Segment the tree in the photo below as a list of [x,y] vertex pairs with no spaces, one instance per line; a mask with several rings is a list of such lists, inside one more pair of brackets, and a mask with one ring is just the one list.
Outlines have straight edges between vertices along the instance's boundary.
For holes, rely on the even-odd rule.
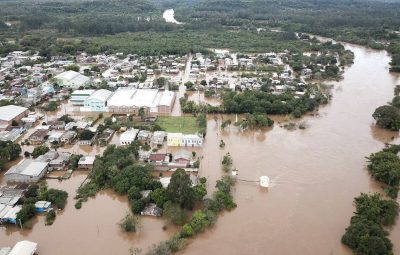
[[364,218],[370,221],[376,222],[377,224],[389,226],[394,224],[399,210],[399,205],[395,201],[391,200],[387,200],[383,199],[379,193],[369,194],[362,193],[359,197],[355,198],[356,211],[356,215]]
[[52,225],[54,223],[56,216],[56,214],[54,210],[51,210],[47,212],[46,215],[46,221],[45,225]]
[[181,238],[178,233],[177,235],[175,235],[167,241],[167,245],[170,251],[172,252],[176,252],[184,249],[187,245],[187,241],[185,238]]
[[35,147],[31,155],[34,158],[36,158],[40,156],[41,155],[43,155],[49,151],[50,151],[50,148],[48,146],[44,145],[40,145],[40,146]]
[[50,201],[56,208],[60,209],[64,209],[67,202],[68,194],[67,192],[62,190],[54,189],[50,188],[52,189],[48,189],[46,193],[45,200]]
[[35,205],[30,203],[27,203],[23,205],[22,208],[17,214],[16,218],[18,223],[24,224],[26,222],[30,219],[35,215]]
[[184,238],[193,236],[194,234],[195,236],[195,231],[193,229],[190,224],[185,224],[182,228],[182,230],[180,232],[180,236]]
[[128,198],[133,201],[136,200],[140,199],[142,197],[140,193],[140,189],[138,187],[134,186],[132,186],[128,191]]
[[175,204],[170,201],[167,201],[164,205],[164,215],[170,219],[173,224],[178,225],[183,225],[185,222],[187,218],[187,214],[185,212],[180,206],[179,204]]
[[131,208],[133,213],[136,214],[140,214],[143,210],[144,209],[146,204],[145,203],[141,198],[140,200],[136,200],[132,201],[132,204]]
[[80,68],[78,65],[74,64],[70,65],[65,68],[66,71],[71,70],[77,72],[79,72]]
[[396,95],[398,96],[395,96],[392,100],[391,105],[395,107],[400,109],[400,96]]
[[139,107],[138,115],[141,117],[142,121],[145,119],[146,113],[144,108],[142,106],[140,109]]
[[178,204],[184,208],[192,209],[196,201],[195,193],[191,187],[191,181],[189,175],[187,175],[184,169],[178,169],[172,174],[170,183],[166,191],[166,195],[168,200]]
[[72,119],[68,114],[66,114],[57,119],[60,121],[64,121],[65,123],[69,123],[74,121],[73,117]]
[[86,129],[82,131],[79,136],[80,140],[90,140],[94,137],[95,133],[89,130]]
[[372,116],[376,121],[376,123],[379,127],[392,130],[397,132],[400,128],[400,110],[397,108],[393,106],[387,105],[383,105],[385,106],[381,106],[376,109]]
[[204,231],[206,227],[210,225],[210,223],[205,213],[201,210],[198,210],[194,212],[192,218],[190,222],[190,225],[194,231],[194,232],[199,233]]
[[126,232],[136,232],[138,228],[139,220],[138,218],[132,215],[128,214],[120,221],[120,223],[119,224],[123,231],[124,230]]
[[5,162],[14,160],[18,158],[21,153],[22,152],[21,147],[19,144],[11,142],[12,141],[0,141],[0,159],[5,161]]
[[191,82],[189,81],[185,83],[184,86],[185,86],[187,90],[192,90],[194,86],[195,85]]
[[156,203],[158,207],[162,208],[164,207],[164,203],[167,201],[166,194],[166,189],[162,187],[160,188],[158,188],[151,192],[150,195],[151,200],[155,202]]

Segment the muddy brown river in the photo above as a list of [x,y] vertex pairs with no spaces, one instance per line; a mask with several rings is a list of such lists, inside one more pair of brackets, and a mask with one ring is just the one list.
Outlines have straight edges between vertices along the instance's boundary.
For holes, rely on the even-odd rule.
[[[268,175],[271,179],[271,187],[267,190],[260,188],[257,183],[238,181],[234,189],[234,196],[238,206],[234,211],[224,213],[219,217],[216,226],[193,239],[183,254],[271,254],[276,255],[307,254],[351,254],[350,250],[340,244],[340,238],[348,225],[354,209],[352,204],[353,198],[363,192],[381,191],[379,185],[372,180],[366,170],[365,156],[382,148],[385,142],[398,142],[398,133],[375,128],[371,115],[376,107],[386,103],[393,97],[393,87],[400,82],[400,77],[388,72],[389,57],[385,51],[376,51],[352,45],[345,45],[355,53],[355,64],[346,70],[343,81],[334,82],[333,99],[330,104],[320,109],[319,116],[307,116],[302,121],[306,121],[308,129],[289,131],[276,124],[272,129],[240,132],[233,125],[220,132],[218,124],[222,118],[234,118],[234,116],[218,116],[218,122],[209,116],[207,136],[203,149],[197,149],[198,153],[203,156],[199,175],[207,177],[210,193],[216,181],[224,174],[219,163],[225,153],[230,152],[234,161],[234,165],[239,171],[239,179],[256,180],[262,175]],[[76,189],[87,175],[76,171],[70,180],[62,182],[55,180],[48,181],[49,186],[67,190],[70,195],[66,209],[58,215],[53,226],[44,226],[44,216],[39,216],[32,230],[20,230],[15,227],[0,227],[0,246],[11,245],[24,238],[39,243],[39,255],[89,255],[129,254],[129,248],[134,247],[145,249],[152,244],[167,239],[177,230],[170,226],[165,232],[161,227],[166,223],[161,219],[143,218],[141,232],[134,234],[122,233],[117,223],[129,210],[127,200],[108,191],[99,193],[95,199],[91,199],[79,210],[75,210],[73,198]],[[400,254],[400,226],[399,222],[391,231],[391,238],[395,246],[395,254]],[[222,138],[227,146],[221,150],[218,145]]]

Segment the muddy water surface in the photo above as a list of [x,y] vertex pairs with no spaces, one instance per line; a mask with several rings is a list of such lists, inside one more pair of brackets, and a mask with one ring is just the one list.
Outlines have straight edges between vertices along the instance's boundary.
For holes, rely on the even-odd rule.
[[[389,58],[385,52],[368,50],[364,48],[347,45],[356,54],[355,64],[347,70],[342,81],[335,83],[332,103],[320,109],[319,117],[304,117],[309,127],[305,130],[288,131],[277,124],[271,129],[241,132],[232,126],[223,131],[217,127],[223,117],[235,120],[235,116],[217,116],[218,121],[214,121],[214,116],[209,116],[207,137],[203,149],[195,149],[198,154],[204,156],[199,174],[208,178],[209,192],[224,173],[220,165],[223,155],[229,151],[234,158],[234,166],[239,170],[239,179],[255,181],[262,175],[267,175],[273,180],[268,190],[260,189],[257,184],[238,181],[234,189],[234,194],[238,207],[231,212],[222,214],[214,228],[198,236],[188,247],[184,254],[319,254],[350,254],[349,250],[340,244],[340,239],[353,213],[352,200],[361,192],[380,191],[380,186],[372,181],[365,168],[365,156],[382,148],[384,142],[398,142],[397,133],[384,131],[374,127],[371,115],[376,107],[392,99],[394,85],[400,84],[400,78],[388,73]],[[53,226],[44,226],[44,217],[38,217],[33,229],[21,231],[11,227],[0,227],[0,246],[11,245],[22,239],[28,239],[39,243],[39,255],[66,254],[127,254],[130,247],[144,248],[170,237],[176,229],[161,230],[164,223],[163,219],[143,218],[142,229],[139,234],[127,234],[120,232],[117,222],[130,210],[126,199],[108,191],[100,192],[95,199],[91,199],[79,210],[75,210],[73,197],[76,189],[86,177],[86,173],[77,172],[67,181],[48,180],[49,186],[66,190],[70,195],[66,209],[58,215]],[[391,238],[395,245],[396,254],[400,254],[400,223],[391,232]],[[81,148],[85,153],[94,154],[101,153],[102,148]],[[227,146],[221,150],[218,145],[222,138]]]
[[[201,235],[189,247],[185,253],[194,254],[239,254],[351,254],[349,250],[340,244],[340,238],[348,225],[354,209],[352,205],[353,198],[363,192],[380,191],[379,185],[373,182],[366,171],[365,156],[382,148],[384,142],[397,141],[398,133],[388,132],[375,128],[371,115],[376,107],[384,104],[392,98],[394,85],[400,84],[399,77],[388,73],[388,64],[389,58],[385,52],[369,50],[361,47],[347,45],[355,54],[355,64],[347,70],[342,81],[335,83],[332,103],[321,109],[319,117],[305,117],[309,127],[305,130],[288,131],[276,125],[271,131],[240,132],[231,127],[220,133],[216,133],[217,125],[214,120],[209,121],[209,127],[200,174],[214,180],[223,174],[218,167],[224,154],[229,151],[234,158],[234,166],[239,169],[239,179],[256,180],[262,175],[268,175],[272,180],[272,187],[267,190],[260,189],[258,185],[239,181],[236,185],[234,195],[239,206],[233,211],[222,216],[213,230]],[[395,245],[396,254],[400,253],[399,222],[392,231],[391,238]],[[225,141],[226,147],[221,151],[216,144],[221,138]]]

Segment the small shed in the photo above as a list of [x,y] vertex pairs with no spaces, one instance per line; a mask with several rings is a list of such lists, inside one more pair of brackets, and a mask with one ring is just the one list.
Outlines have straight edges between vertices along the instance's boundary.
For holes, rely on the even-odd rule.
[[151,203],[149,205],[145,207],[141,213],[141,215],[150,216],[161,217],[163,213],[163,210],[156,205],[157,204]]
[[80,158],[78,162],[78,168],[81,169],[89,169],[93,168],[94,163],[95,159],[95,156],[84,156]]
[[48,211],[51,207],[51,202],[45,201],[37,201],[35,204],[36,213],[37,212],[44,212]]

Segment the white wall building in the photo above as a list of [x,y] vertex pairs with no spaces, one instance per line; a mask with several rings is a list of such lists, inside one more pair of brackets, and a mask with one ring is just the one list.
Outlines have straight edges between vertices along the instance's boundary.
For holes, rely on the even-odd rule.
[[91,94],[88,98],[85,99],[84,104],[84,108],[92,112],[103,112],[107,111],[107,100],[112,96],[112,92],[104,89],[100,89]]
[[137,135],[139,131],[138,129],[128,129],[128,130],[121,134],[120,139],[120,145],[129,145],[135,140]]
[[75,90],[71,95],[70,101],[73,105],[78,106],[83,106],[85,102],[85,100],[91,96],[95,91],[96,90]]
[[175,93],[171,91],[159,91],[155,89],[147,89],[125,88],[120,88],[115,92],[107,102],[108,106],[108,110],[110,113],[123,114],[128,114],[139,115],[139,109],[143,108],[147,114],[157,115],[158,114],[170,114],[175,100]]
[[83,87],[87,86],[90,82],[90,78],[79,73],[71,70],[64,72],[54,77],[60,86],[75,89],[77,89],[82,86]]

